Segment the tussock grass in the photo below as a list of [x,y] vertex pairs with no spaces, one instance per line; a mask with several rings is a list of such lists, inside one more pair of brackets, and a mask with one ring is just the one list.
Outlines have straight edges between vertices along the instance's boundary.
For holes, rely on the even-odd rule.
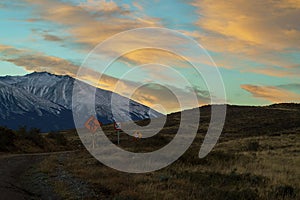
[[48,159],[44,159],[41,163],[40,161],[39,167],[40,171],[46,174],[51,175],[55,170],[58,165],[58,160],[57,155],[52,155],[48,157],[46,158]]
[[[204,116],[198,129],[198,134],[194,142],[181,158],[168,167],[154,172],[143,174],[130,174],[117,171],[103,165],[94,158],[86,151],[71,155],[66,158],[64,168],[78,178],[88,182],[103,199],[186,199],[191,200],[195,199],[213,200],[217,199],[224,200],[253,200],[257,199],[268,200],[292,200],[300,199],[300,139],[299,116],[300,106],[296,105],[276,105],[268,107],[244,107],[230,106],[224,130],[221,137],[212,152],[203,159],[199,159],[198,155],[209,121],[209,107],[204,107],[201,112]],[[134,152],[149,152],[160,148],[172,140],[177,129],[180,115],[176,113],[169,116],[166,127],[155,137],[146,140],[134,141],[128,136],[121,134],[121,148]],[[109,138],[116,143],[116,136],[111,124],[103,128]],[[146,120],[140,124],[148,124]]]
[[[239,138],[232,140],[219,143],[214,149],[206,158],[202,159],[197,158],[199,146],[194,143],[192,147],[177,161],[170,166],[155,172],[144,174],[132,174],[122,173],[104,166],[85,152],[69,157],[65,168],[73,174],[93,185],[97,192],[109,199],[231,199],[295,199],[299,198],[299,183],[300,177],[299,168],[300,160],[298,152],[300,151],[300,135],[290,134],[292,135],[272,136],[259,136],[244,138]],[[202,141],[200,136],[198,141]],[[251,146],[254,142],[255,147]]]

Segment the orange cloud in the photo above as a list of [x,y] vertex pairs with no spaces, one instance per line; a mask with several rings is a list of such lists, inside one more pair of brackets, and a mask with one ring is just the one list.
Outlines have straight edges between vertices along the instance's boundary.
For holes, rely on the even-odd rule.
[[144,9],[142,5],[137,2],[133,2],[133,5],[140,11],[144,11]]
[[[39,9],[36,9],[36,14],[43,20],[54,22],[60,24],[65,25],[67,29],[79,43],[83,43],[93,47],[101,42],[105,39],[117,33],[130,29],[141,27],[145,27],[150,24],[146,22],[137,21],[136,19],[131,19],[122,17],[122,13],[127,10],[120,8],[112,1],[108,1],[110,2],[99,0],[101,1],[91,0],[84,4],[79,4],[78,6],[56,0],[46,0],[42,1],[36,0],[25,0],[34,5],[39,6]],[[94,14],[83,8],[88,8],[95,7],[95,9],[102,9],[98,14]],[[110,10],[119,11],[119,15],[113,16],[107,15],[106,11]],[[151,18],[151,24],[154,23],[158,25],[158,19],[154,18]]]
[[298,18],[300,17],[299,9],[300,1],[295,1],[281,0],[277,1],[269,0],[264,1],[258,0],[251,1],[243,0],[231,0],[229,1],[221,0],[213,4],[208,0],[194,2],[193,4],[199,8],[199,12],[202,16],[197,23],[200,27],[212,32],[212,34],[218,34],[224,36],[224,40],[226,40],[230,43],[241,42],[251,46],[261,47],[262,48],[274,50],[280,50],[293,47],[298,49],[300,43],[299,38],[300,34],[299,27],[299,22]]
[[[45,55],[41,53],[22,49],[17,49],[13,47],[2,45],[0,43],[0,60],[3,61],[12,63],[18,66],[24,67],[28,71],[46,71],[54,74],[63,75],[67,75],[75,77],[99,88],[109,90],[132,99],[145,105],[156,109],[158,104],[163,106],[163,109],[158,111],[165,112],[167,113],[198,106],[203,104],[207,104],[210,100],[209,93],[202,93],[198,91],[191,91],[194,89],[192,88],[184,90],[173,86],[168,86],[170,89],[160,86],[153,87],[153,84],[147,84],[139,88],[140,83],[126,80],[120,80],[114,77],[106,75],[102,75],[99,81],[100,74],[92,69],[86,68],[80,70],[84,70],[83,76],[76,76],[80,66],[61,58]],[[179,98],[184,99],[182,103],[186,107],[181,108],[178,103],[177,99],[171,91],[175,91],[179,94]],[[198,103],[194,104],[194,100],[190,98],[190,92],[194,92],[198,98]],[[133,94],[127,92],[132,90]]]
[[5,45],[0,44],[0,52],[3,57],[8,56],[10,57],[15,54],[19,54],[25,52],[24,50],[17,49],[13,47]]
[[[156,108],[159,104],[158,108],[163,108],[160,112],[166,111],[167,113],[181,111],[189,108],[193,108],[198,107],[202,105],[210,103],[210,99],[209,94],[201,94],[195,89],[189,89],[183,90],[175,87],[169,86],[167,87],[154,84],[147,84],[135,90],[132,96],[132,98],[146,105],[151,105],[151,107]],[[195,94],[198,99],[196,105],[191,93]]]
[[249,92],[254,96],[252,97],[261,98],[267,100],[273,103],[292,102],[300,102],[300,95],[296,93],[291,92],[281,88],[273,86],[264,86],[246,85],[241,85],[241,88]]
[[[142,13],[142,17],[128,11],[124,6],[120,7],[112,1],[98,0],[91,0],[83,4],[84,3],[79,4],[78,6],[56,0],[46,0],[42,1],[34,0],[25,0],[28,2],[39,7],[36,11],[36,13],[40,19],[57,23],[65,26],[66,29],[77,42],[85,45],[84,51],[91,50],[97,45],[106,39],[120,32],[136,28],[151,27],[161,27],[160,19],[146,16]],[[168,34],[158,37],[154,35],[150,32],[143,35],[134,34],[124,37],[118,36],[118,43],[112,44],[106,48],[106,52],[107,56],[117,55],[125,49],[131,49],[133,50],[141,44],[146,48],[149,47],[153,47],[153,41],[155,41],[163,47],[166,46],[176,46],[182,45],[183,41],[177,38],[171,37]],[[153,50],[145,49],[147,50],[139,49],[141,50],[131,52],[123,56],[125,62],[130,62],[134,64],[159,63],[163,62],[173,65],[171,66],[185,67],[187,63],[174,54],[152,49]],[[96,13],[89,12],[93,9],[101,9]],[[107,13],[109,11],[114,11],[115,15],[112,16]],[[81,51],[84,49],[77,49]]]
[[260,68],[252,69],[248,69],[241,71],[244,72],[250,72],[260,74],[269,75],[267,76],[282,77],[290,77],[297,78],[299,77],[300,69],[300,65],[291,65],[293,66],[276,67]]
[[277,69],[279,68],[262,68],[260,69],[255,69],[245,70],[245,72],[251,72],[259,74],[262,74],[270,76],[279,77],[297,77],[299,76],[299,69],[298,70],[287,70],[283,68]]
[[85,2],[80,2],[79,6],[89,11],[103,12],[108,13],[121,12],[122,10],[122,8],[117,5],[114,1],[98,0],[88,0]]
[[[206,48],[212,51],[232,54],[244,59],[245,58],[268,65],[275,66],[283,66],[297,64],[297,61],[291,59],[290,57],[283,55],[286,52],[298,52],[300,47],[300,21],[298,20],[300,17],[300,0],[264,0],[266,1],[256,0],[251,1],[245,0],[220,0],[214,3],[208,0],[202,1],[193,1],[192,5],[198,8],[199,19],[196,23],[203,31],[190,33]],[[236,65],[233,62],[229,64]],[[234,66],[237,68],[240,66]]]
[[135,50],[125,54],[118,58],[115,62],[123,62],[127,63],[127,66],[133,67],[136,65],[152,63],[157,63],[163,65],[175,67],[183,67],[188,68],[193,66],[188,62],[188,59],[179,55],[176,55],[175,53],[163,50],[151,48],[147,48],[143,49]]
[[63,39],[57,36],[49,34],[45,34],[44,36],[43,34],[44,40],[57,42],[62,41],[63,41]]

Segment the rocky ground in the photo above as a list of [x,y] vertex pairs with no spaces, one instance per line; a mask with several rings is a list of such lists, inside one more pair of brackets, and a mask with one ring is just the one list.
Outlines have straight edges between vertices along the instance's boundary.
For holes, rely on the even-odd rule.
[[[74,152],[59,152],[61,153],[37,154],[5,155],[0,156],[0,199],[12,199],[17,200],[22,199],[64,199],[67,197],[70,199],[83,199],[87,198],[91,199],[97,197],[94,191],[90,188],[88,184],[72,175],[63,168],[63,164],[65,160],[70,154],[74,154]],[[55,167],[51,169],[51,172],[44,169],[40,167],[45,164],[43,162],[50,160],[51,162],[51,157],[57,158],[59,162],[55,162]]]

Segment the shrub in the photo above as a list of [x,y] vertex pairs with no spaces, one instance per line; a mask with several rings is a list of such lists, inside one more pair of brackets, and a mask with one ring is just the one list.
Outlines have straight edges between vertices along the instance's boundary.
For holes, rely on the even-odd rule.
[[9,151],[10,148],[14,147],[14,141],[16,138],[16,137],[15,133],[11,130],[7,128],[3,127],[0,127],[0,151]]
[[254,200],[259,199],[258,195],[254,190],[248,189],[242,189],[244,190],[228,191],[220,197],[220,199],[229,200]]
[[17,136],[22,137],[24,137],[27,133],[27,127],[25,126],[20,126],[18,130],[16,132]]
[[205,187],[207,188],[203,188],[197,193],[195,197],[196,199],[211,200],[213,199],[218,200],[258,200],[259,198],[259,196],[255,190],[249,189],[242,189],[240,190],[236,189],[232,190],[228,190],[223,188],[211,187]]
[[28,132],[26,128],[27,127],[21,127],[17,130],[17,134],[20,139],[23,139],[28,140],[32,142],[38,146],[41,147],[43,147],[44,144],[44,140],[41,134],[40,129],[35,128],[31,128]]
[[45,137],[55,140],[55,142],[59,145],[63,145],[63,146],[67,145],[67,140],[64,135],[58,132],[53,132],[53,131],[51,132]]
[[28,139],[35,143],[37,146],[42,147],[44,146],[44,140],[41,134],[40,129],[35,128],[31,128],[33,129],[30,129],[26,136],[26,139]]
[[288,185],[280,185],[275,188],[273,192],[276,197],[281,199],[281,198],[283,199],[288,198],[292,198],[296,196],[295,190],[292,186]]
[[255,141],[250,141],[247,145],[247,150],[250,151],[258,151],[259,147],[259,142]]

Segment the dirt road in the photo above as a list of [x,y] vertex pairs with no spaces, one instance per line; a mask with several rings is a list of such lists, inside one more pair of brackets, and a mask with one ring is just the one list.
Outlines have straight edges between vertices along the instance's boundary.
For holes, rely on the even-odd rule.
[[59,154],[70,153],[68,152],[56,152],[54,153],[50,153],[30,154],[8,155],[4,155],[0,156],[0,200],[14,200],[35,199],[39,199],[39,196],[25,189],[26,188],[22,183],[22,177],[27,170],[31,167],[40,162],[47,156],[55,154]]

